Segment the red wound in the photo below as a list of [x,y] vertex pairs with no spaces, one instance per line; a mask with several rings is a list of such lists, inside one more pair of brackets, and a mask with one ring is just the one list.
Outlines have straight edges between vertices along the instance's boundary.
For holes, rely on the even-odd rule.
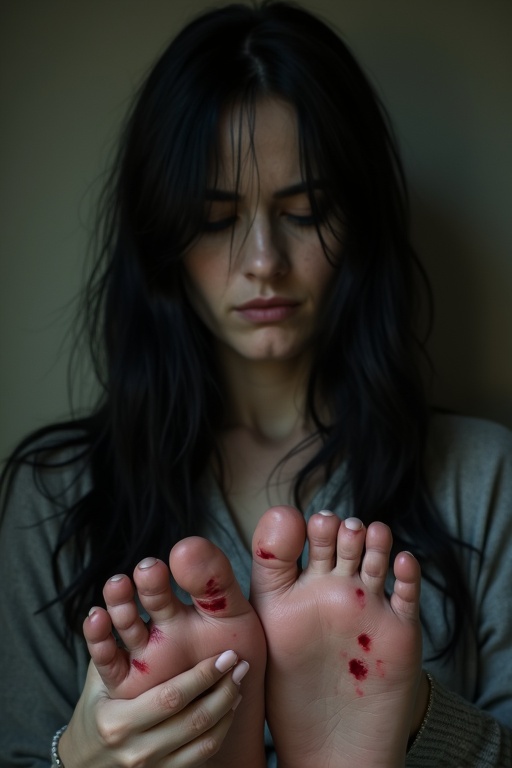
[[144,662],[133,659],[131,662],[132,666],[138,671],[144,674],[148,674],[149,673],[149,669],[148,665]]
[[157,642],[155,643],[161,642],[164,638],[164,633],[158,627],[153,625],[150,630],[149,639],[148,637],[148,642]]
[[213,597],[219,594],[220,590],[215,580],[216,579],[211,578],[207,583],[205,589],[205,595],[209,597]]
[[256,555],[260,557],[265,560],[276,559],[276,556],[270,552],[264,550],[260,548],[259,547],[256,551]]
[[225,609],[227,605],[226,597],[220,597],[210,600],[196,600],[197,604],[204,610],[208,611],[215,612]]
[[368,667],[362,660],[352,659],[349,663],[349,669],[352,675],[358,680],[363,680],[367,678],[368,672]]
[[359,588],[355,591],[359,603],[362,608],[366,605],[365,604],[366,599],[364,591],[360,588]]
[[363,633],[364,634],[359,635],[358,638],[358,642],[361,647],[366,651],[369,651],[371,646],[371,640],[369,636]]

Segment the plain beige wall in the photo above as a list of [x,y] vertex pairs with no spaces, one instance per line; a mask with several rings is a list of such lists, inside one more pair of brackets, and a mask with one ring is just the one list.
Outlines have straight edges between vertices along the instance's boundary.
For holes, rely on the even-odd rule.
[[[512,84],[512,2],[508,0],[310,0],[303,4],[334,21],[362,62],[386,102],[397,129],[412,190],[415,241],[432,280],[437,308],[435,330],[430,347],[438,373],[432,398],[449,407],[512,424]],[[79,288],[90,223],[90,207],[118,125],[134,87],[159,50],[187,18],[210,3],[191,0],[2,0],[0,7],[1,128],[0,147],[0,452],[2,456],[24,432],[67,414],[66,366],[69,343],[63,342],[72,315],[69,303]]]

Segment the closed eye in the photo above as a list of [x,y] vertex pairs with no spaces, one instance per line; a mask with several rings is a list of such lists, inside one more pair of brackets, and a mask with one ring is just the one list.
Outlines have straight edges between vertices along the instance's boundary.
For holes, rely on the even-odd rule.
[[212,221],[206,221],[203,226],[204,231],[209,233],[213,233],[220,232],[233,227],[235,225],[237,218],[236,216],[231,216]]
[[317,216],[313,214],[306,215],[286,214],[286,218],[293,224],[300,227],[309,227],[318,225],[320,222]]

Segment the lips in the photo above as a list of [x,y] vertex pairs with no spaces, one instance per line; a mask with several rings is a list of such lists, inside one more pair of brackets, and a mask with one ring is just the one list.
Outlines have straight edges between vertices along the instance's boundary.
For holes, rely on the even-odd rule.
[[238,314],[251,323],[266,323],[279,322],[288,318],[295,312],[300,303],[296,300],[285,297],[274,296],[269,298],[259,297],[236,307],[235,309]]
[[260,297],[243,304],[235,308],[240,311],[248,309],[265,309],[270,307],[283,306],[294,306],[299,303],[295,300],[284,297],[274,297],[268,298]]

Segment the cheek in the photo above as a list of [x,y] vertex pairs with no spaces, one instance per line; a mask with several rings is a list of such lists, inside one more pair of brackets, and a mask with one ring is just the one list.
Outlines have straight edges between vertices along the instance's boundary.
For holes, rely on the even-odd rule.
[[310,272],[305,276],[317,297],[324,297],[333,285],[336,270],[327,260],[322,252],[321,258],[317,258],[311,266]]
[[195,312],[211,328],[223,304],[222,300],[227,286],[227,276],[221,260],[214,258],[201,258],[195,256],[185,261],[185,287],[189,301]]

